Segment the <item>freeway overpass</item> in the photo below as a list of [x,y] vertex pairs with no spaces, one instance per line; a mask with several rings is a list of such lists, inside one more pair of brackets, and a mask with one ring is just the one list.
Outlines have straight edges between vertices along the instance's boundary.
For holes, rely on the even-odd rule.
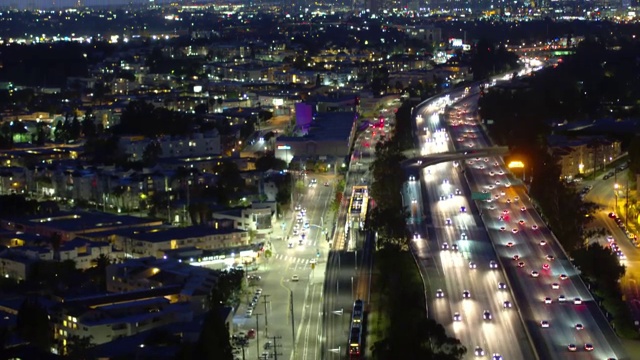
[[427,155],[419,155],[419,150],[413,150],[407,151],[403,154],[409,158],[401,163],[404,168],[422,168],[444,162],[459,160],[471,159],[480,157],[501,156],[509,154],[509,150],[508,147],[502,146],[494,146],[480,149],[466,149],[439,153]]

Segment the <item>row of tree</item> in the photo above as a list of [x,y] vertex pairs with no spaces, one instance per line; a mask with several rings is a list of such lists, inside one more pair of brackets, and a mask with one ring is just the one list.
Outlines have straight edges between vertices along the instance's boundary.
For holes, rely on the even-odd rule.
[[370,168],[373,178],[371,189],[371,196],[374,204],[370,211],[370,217],[367,225],[370,230],[378,233],[378,250],[375,254],[374,261],[379,274],[376,283],[380,288],[383,304],[378,304],[390,322],[380,331],[381,339],[370,345],[371,349],[371,358],[377,360],[400,359],[432,359],[453,360],[462,359],[466,353],[466,348],[460,344],[459,340],[448,336],[442,326],[426,316],[424,292],[416,267],[409,252],[406,225],[407,212],[402,203],[401,192],[406,176],[401,164],[404,159],[403,151],[412,147],[411,115],[411,104],[406,103],[401,106],[396,114],[396,126],[392,136],[387,140],[376,144],[376,157]]

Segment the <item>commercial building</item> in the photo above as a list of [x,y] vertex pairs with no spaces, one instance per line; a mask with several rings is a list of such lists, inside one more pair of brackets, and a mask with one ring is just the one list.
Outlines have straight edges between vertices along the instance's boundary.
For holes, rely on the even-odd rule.
[[281,136],[276,139],[276,157],[286,161],[290,162],[295,158],[302,160],[314,158],[330,157],[337,163],[341,161],[349,154],[351,145],[356,131],[357,118],[357,113],[353,112],[327,112],[316,114],[310,123],[308,129],[300,129],[304,132],[303,136]]

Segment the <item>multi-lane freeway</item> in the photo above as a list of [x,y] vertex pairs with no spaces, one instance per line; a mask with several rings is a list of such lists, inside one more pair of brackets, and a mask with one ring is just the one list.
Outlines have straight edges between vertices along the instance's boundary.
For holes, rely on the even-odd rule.
[[[499,304],[491,294],[488,284],[483,287],[481,279],[466,282],[462,279],[476,276],[484,270],[484,279],[503,272],[488,268],[487,260],[494,259],[507,277],[504,281],[510,293],[515,295],[515,304],[519,310],[538,357],[542,359],[587,359],[628,358],[612,330],[573,266],[531,205],[525,190],[508,172],[500,158],[489,157],[463,161],[459,166],[465,170],[465,177],[472,192],[489,194],[491,201],[478,201],[476,205],[492,242],[485,242],[486,249],[472,237],[483,238],[469,226],[474,223],[472,216],[460,212],[460,207],[465,205],[465,197],[442,200],[432,207],[432,229],[442,249],[442,242],[462,237],[455,232],[466,231],[468,241],[458,241],[461,250],[453,254],[450,250],[439,257],[446,263],[459,265],[454,267],[459,270],[446,272],[447,266],[443,266],[445,283],[455,291],[475,285],[477,291],[487,293],[471,312],[473,320],[482,315],[474,316],[476,309],[491,305],[483,301],[489,300]],[[453,108],[448,120],[450,137],[455,140],[457,146],[475,149],[488,146],[487,142],[475,120],[477,98],[472,95]],[[445,177],[453,178],[451,171],[439,164],[437,171],[427,168],[424,180],[429,196],[439,200],[443,190],[441,182]],[[476,332],[453,329],[467,347],[473,348],[481,330],[476,322]],[[528,354],[524,345],[523,349],[491,350],[502,351],[503,358],[522,358]],[[498,325],[488,336],[509,340],[509,330],[501,331]],[[512,333],[517,335],[519,318],[513,315],[508,324],[513,328]],[[446,311],[453,311],[462,296],[454,293],[455,299]],[[438,320],[446,324],[447,315],[438,315],[438,305],[433,305]],[[462,244],[471,244],[468,256]],[[516,357],[505,356],[504,351],[512,351]],[[469,261],[474,261],[475,269],[470,268]],[[436,119],[425,113],[422,118]],[[438,205],[444,209],[438,217]],[[429,177],[437,178],[434,186]],[[471,287],[470,292],[472,300],[475,292]],[[460,313],[464,322],[464,306]],[[450,187],[463,185],[453,182]]]
[[[424,226],[414,225],[415,232],[413,248],[421,268],[429,283],[429,316],[445,326],[448,332],[460,339],[469,351],[469,356],[490,357],[509,359],[535,359],[516,309],[512,306],[513,300],[508,284],[481,221],[469,200],[469,194],[461,172],[462,165],[456,161],[426,167],[421,174],[421,182],[409,180],[404,200],[407,207],[415,198],[421,201],[425,219]],[[419,121],[420,145],[423,156],[452,151],[453,146],[438,114],[445,107],[443,102],[440,106],[427,106],[419,118],[427,121]]]

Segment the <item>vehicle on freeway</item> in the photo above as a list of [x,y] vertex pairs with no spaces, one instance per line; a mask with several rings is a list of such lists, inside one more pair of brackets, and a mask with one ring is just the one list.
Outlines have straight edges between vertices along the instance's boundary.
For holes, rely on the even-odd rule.
[[503,358],[499,353],[495,353],[493,354],[491,359],[494,360],[503,360]]
[[497,269],[498,267],[498,265],[496,261],[495,260],[491,260],[489,264],[489,267],[492,269]]
[[540,274],[536,271],[531,271],[531,276],[535,278],[537,278],[539,275]]
[[361,359],[362,339],[363,331],[364,309],[364,301],[359,299],[354,302],[351,319],[349,341],[349,351],[348,351],[350,359]]
[[471,298],[471,295],[469,291],[468,290],[464,290],[462,294],[463,299],[467,299]]
[[569,277],[565,274],[561,274],[559,277],[560,280],[565,280]]
[[474,355],[478,357],[484,356],[484,351],[481,347],[477,346],[476,346],[474,351]]
[[449,247],[448,243],[444,242],[441,247],[443,251],[444,250],[448,250],[449,248]]
[[512,307],[512,303],[509,301],[504,301],[503,304],[503,308],[510,308]]
[[299,281],[299,277],[298,275],[294,275],[291,277],[291,281],[293,282],[297,282]]
[[546,304],[550,304],[552,303],[552,299],[550,297],[546,297],[544,300],[545,305]]
[[507,289],[506,288],[506,284],[502,282],[501,281],[498,285],[498,289],[501,290]]
[[454,321],[458,322],[462,320],[461,314],[459,312],[455,312],[453,316],[453,321]]
[[442,289],[438,289],[436,292],[436,298],[442,298],[444,297],[444,293]]
[[575,329],[578,330],[583,330],[584,328],[584,327],[581,323],[577,323],[575,326]]
[[477,267],[476,263],[474,262],[470,262],[469,264],[469,268],[472,269],[476,269]]
[[550,327],[549,321],[545,320],[542,320],[540,323],[540,324],[542,328],[546,328]]
[[584,346],[585,351],[593,351],[594,349],[593,345],[589,343],[586,343]]
[[572,352],[578,351],[577,350],[577,348],[575,344],[569,344],[568,346],[568,350]]
[[566,299],[565,295],[561,295],[558,297],[558,301],[561,302],[565,302],[566,300]]
[[485,310],[483,313],[483,320],[491,320],[492,318],[492,316],[489,310]]

